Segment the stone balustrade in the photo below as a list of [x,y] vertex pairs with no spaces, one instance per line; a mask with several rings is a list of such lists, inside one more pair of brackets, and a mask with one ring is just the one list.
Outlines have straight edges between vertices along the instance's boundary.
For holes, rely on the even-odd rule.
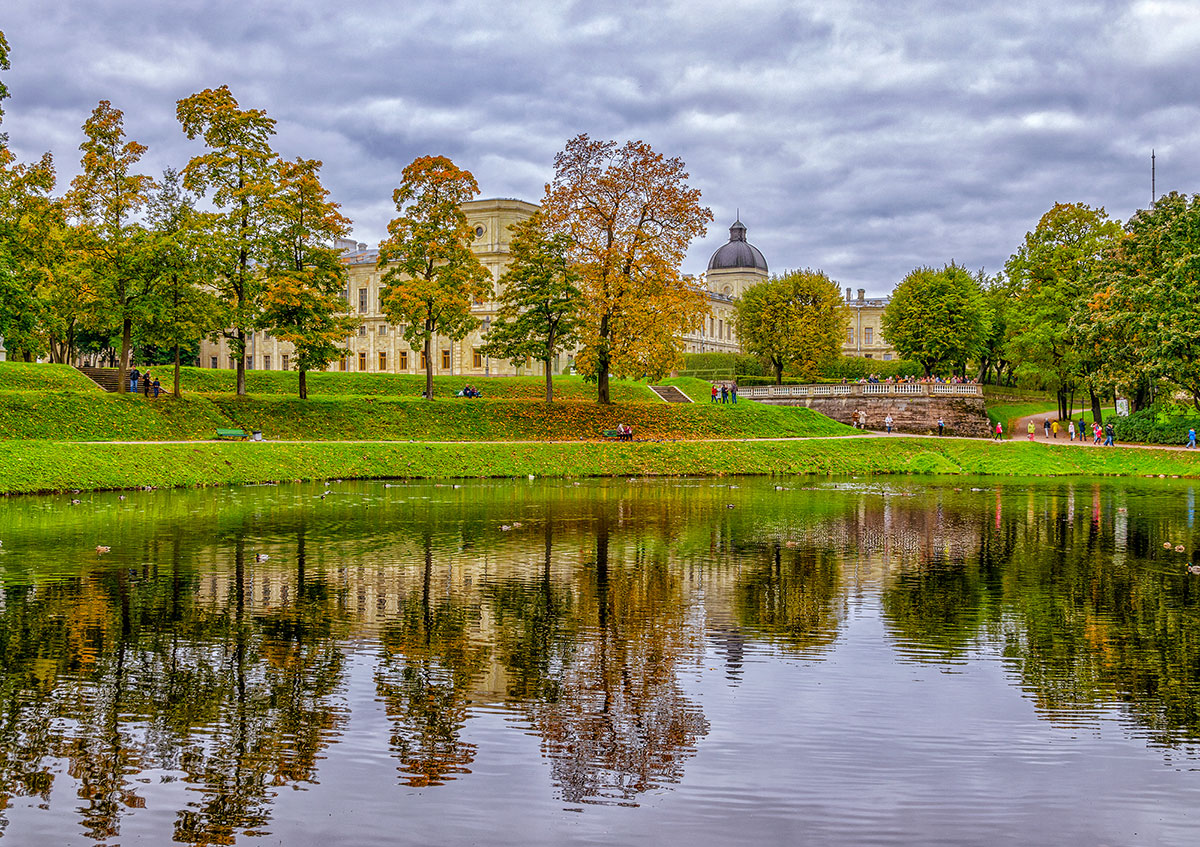
[[756,400],[784,400],[798,398],[869,397],[902,397],[908,399],[923,397],[982,397],[982,386],[974,384],[907,383],[851,383],[843,384],[778,385],[739,387],[739,397]]

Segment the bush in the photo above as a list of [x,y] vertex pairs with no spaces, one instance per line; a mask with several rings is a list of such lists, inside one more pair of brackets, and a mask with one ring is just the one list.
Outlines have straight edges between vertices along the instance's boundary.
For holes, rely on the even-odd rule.
[[680,372],[681,376],[691,375],[696,372],[709,374],[716,373],[724,374],[726,379],[736,374],[745,374],[757,376],[763,376],[765,372],[761,363],[756,357],[744,354],[712,352],[703,353],[684,354],[684,369]]
[[919,363],[905,360],[883,360],[849,356],[841,356],[830,362],[821,369],[819,376],[825,380],[839,381],[843,378],[854,382],[874,374],[882,378],[911,376],[916,377],[923,375],[923,369]]
[[1200,418],[1194,414],[1188,415],[1162,415],[1153,408],[1136,412],[1124,418],[1117,417],[1107,418],[1113,422],[1117,441],[1171,445],[1182,445],[1187,443],[1187,433],[1190,427],[1200,432]]

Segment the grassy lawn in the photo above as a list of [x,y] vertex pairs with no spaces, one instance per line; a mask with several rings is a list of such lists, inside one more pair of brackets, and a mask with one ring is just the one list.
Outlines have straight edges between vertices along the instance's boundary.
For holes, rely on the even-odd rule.
[[[559,379],[562,399],[548,405],[542,400],[544,384],[539,378],[494,378],[487,380],[448,377],[436,379],[435,401],[417,399],[424,380],[407,376],[359,374],[318,374],[334,390],[302,402],[286,393],[265,392],[242,397],[229,393],[187,391],[178,401],[166,393],[154,401],[141,396],[105,394],[71,368],[47,365],[25,365],[4,369],[0,398],[0,439],[81,441],[166,440],[212,439],[217,428],[259,429],[271,440],[511,441],[596,439],[622,422],[632,427],[638,439],[758,438],[848,434],[853,430],[808,409],[771,406],[747,402],[735,405],[666,404],[642,382],[613,381],[613,405],[594,403],[594,388],[575,376]],[[709,385],[693,378],[671,381],[690,395],[708,397]],[[456,398],[453,394],[469,380],[482,390],[483,399]],[[258,372],[265,382],[280,387],[293,373]],[[189,369],[189,377],[230,376],[230,372]],[[414,391],[398,396],[378,391],[388,387]]]
[[1031,415],[1043,413],[1052,419],[1057,416],[1057,405],[1054,397],[1043,401],[1036,400],[1032,401],[1002,402],[992,404],[989,400],[986,409],[993,432],[997,421],[1002,422],[1006,437],[1015,437],[1020,434],[1015,432],[1016,422],[1022,418]]
[[410,443],[337,444],[251,443],[96,445],[44,442],[0,442],[0,494],[158,486],[191,486],[338,478],[459,478],[541,476],[561,477],[663,475],[925,474],[1027,476],[1128,476],[1159,475],[1200,476],[1200,454],[1115,448],[1089,450],[1023,442],[1000,444],[981,440],[892,438],[771,442],[673,443],[497,444],[450,445]]

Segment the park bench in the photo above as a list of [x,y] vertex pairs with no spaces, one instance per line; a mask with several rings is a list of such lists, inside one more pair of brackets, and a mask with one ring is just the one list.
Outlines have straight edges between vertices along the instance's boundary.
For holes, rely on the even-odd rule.
[[620,440],[632,440],[632,433],[622,433],[617,430],[606,430],[601,433],[604,438],[612,438]]
[[218,439],[245,439],[249,437],[249,433],[241,429],[224,429],[218,428],[216,431]]

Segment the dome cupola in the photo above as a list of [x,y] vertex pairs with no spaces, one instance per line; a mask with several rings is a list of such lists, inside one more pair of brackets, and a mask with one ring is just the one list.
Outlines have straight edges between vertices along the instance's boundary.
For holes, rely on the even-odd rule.
[[746,240],[747,227],[738,218],[730,228],[730,240],[712,255],[708,264],[708,271],[743,269],[752,269],[764,272],[768,270],[766,262],[761,252]]

